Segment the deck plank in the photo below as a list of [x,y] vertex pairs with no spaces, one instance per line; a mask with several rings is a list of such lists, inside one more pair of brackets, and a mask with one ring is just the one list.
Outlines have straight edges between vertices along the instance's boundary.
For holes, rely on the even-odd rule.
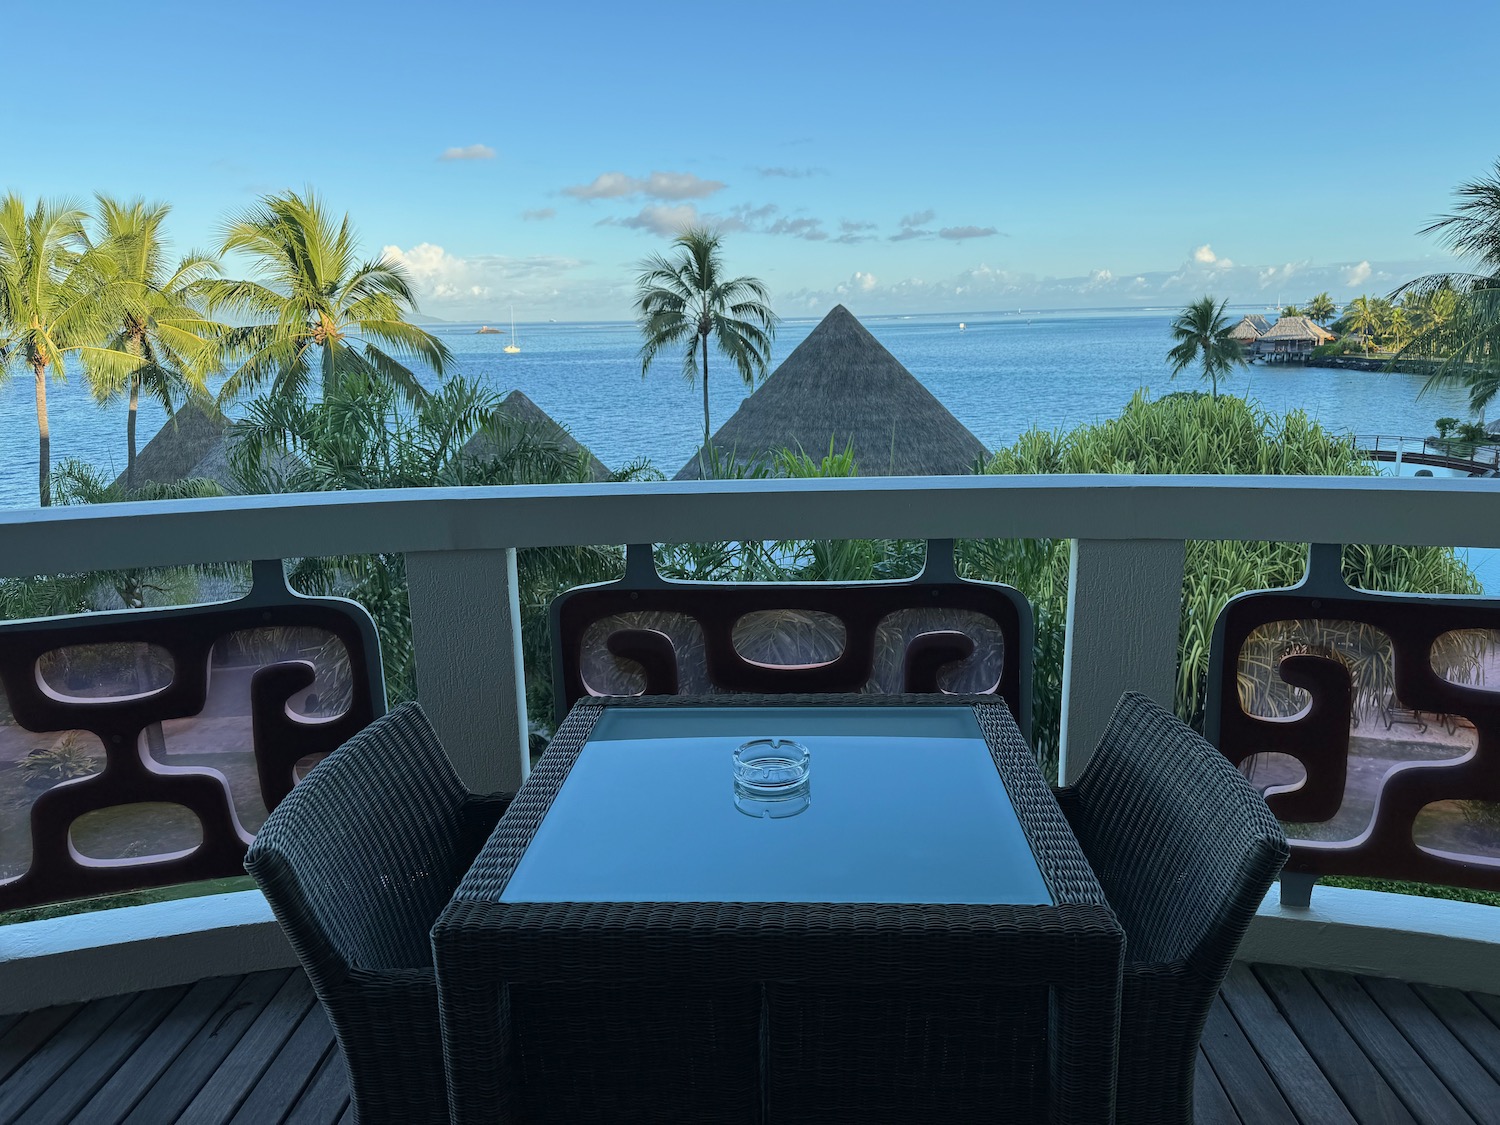
[[336,1047],[324,1057],[317,1072],[285,1121],[284,1125],[337,1125],[350,1103],[348,1080],[341,1052]]
[[1315,1060],[1247,965],[1237,962],[1231,969],[1221,993],[1224,1000],[1299,1121],[1304,1125],[1355,1125],[1355,1119]]
[[1257,965],[1255,975],[1354,1117],[1363,1125],[1409,1125],[1415,1119],[1300,969],[1275,965]]
[[240,978],[205,979],[194,984],[144,1041],[114,1072],[78,1113],[79,1125],[109,1125],[124,1120],[178,1058],[186,1046],[201,1030],[226,997],[236,988]]
[[1308,978],[1344,1026],[1404,1103],[1414,1118],[1425,1125],[1449,1125],[1473,1120],[1457,1100],[1427,1066],[1421,1057],[1352,975],[1313,969],[1308,971]]
[[[75,1122],[79,1125],[157,1125],[271,1121],[294,1125],[350,1125],[353,1119],[343,1061],[304,975],[298,970],[278,970],[0,1018],[0,1122]],[[1195,1070],[1195,1113],[1203,1125],[1244,1125],[1283,1122],[1373,1125],[1411,1121],[1500,1123],[1500,998],[1454,990],[1268,965],[1235,965],[1211,1011]]]
[[134,999],[132,995],[105,998],[85,1005],[13,1072],[0,1090],[0,1121],[14,1122],[35,1099],[41,1096],[54,1079],[77,1060]]
[[83,1004],[70,1004],[40,1010],[26,1014],[0,1037],[0,1083],[4,1083],[42,1046],[63,1026],[82,1009]]
[[309,1085],[327,1053],[334,1049],[332,1028],[321,1005],[313,1005],[231,1120],[234,1125],[260,1125],[264,1122],[282,1120]]
[[1489,1125],[1500,1125],[1500,1085],[1408,984],[1396,980],[1360,977],[1359,982],[1394,1025],[1421,1057],[1433,1074],[1476,1121]]
[[1200,1125],[1243,1125],[1241,1120],[1208,1061],[1207,1057],[1200,1048],[1195,1065],[1194,1096],[1194,1121]]
[[1493,1078],[1500,1080],[1500,1029],[1487,1017],[1470,996],[1456,989],[1414,984],[1413,988]]
[[[216,1066],[205,1083],[177,1118],[183,1125],[220,1125],[229,1120],[247,1097],[316,1001],[305,975],[295,971],[267,1005],[256,1014],[250,1026]],[[140,1117],[141,1125],[154,1125],[152,1118]]]
[[1297,1125],[1297,1119],[1221,997],[1215,997],[1202,1037],[1202,1049],[1239,1116],[1258,1125]]
[[82,1107],[137,1050],[188,991],[187,985],[137,994],[109,1028],[47,1087],[15,1121],[19,1125],[46,1125],[50,1122],[77,1121]]

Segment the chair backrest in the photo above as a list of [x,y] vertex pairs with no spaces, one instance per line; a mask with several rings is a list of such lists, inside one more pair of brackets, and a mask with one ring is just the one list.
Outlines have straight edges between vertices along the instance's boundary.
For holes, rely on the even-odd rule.
[[932,541],[922,575],[909,580],[849,583],[735,583],[666,580],[657,573],[649,544],[628,547],[626,576],[620,581],[576,588],[559,596],[551,605],[556,717],[559,723],[576,701],[587,696],[745,693],[831,693],[838,692],[998,694],[1005,699],[1024,735],[1030,733],[1033,621],[1027,598],[1010,586],[964,580],[955,575],[952,541]]
[[330,754],[272,812],[247,853],[245,866],[259,882],[317,989],[337,984],[349,968],[388,969],[430,966],[429,930],[463,873],[461,807],[467,793],[419,706],[410,702],[382,717]]
[[1188,961],[1210,978],[1225,972],[1253,914],[1288,855],[1283,831],[1261,797],[1216,749],[1179,720],[1142,695],[1127,692],[1119,702],[1104,737],[1067,802],[1074,829],[1127,935],[1127,963]]

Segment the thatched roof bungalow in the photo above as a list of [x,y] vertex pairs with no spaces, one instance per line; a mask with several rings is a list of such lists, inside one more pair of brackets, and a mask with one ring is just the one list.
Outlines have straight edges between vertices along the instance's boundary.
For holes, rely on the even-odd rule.
[[764,460],[782,449],[800,450],[817,459],[827,454],[831,440],[836,453],[850,445],[861,476],[951,475],[968,474],[989,454],[983,443],[948,411],[843,305],[836,306],[710,438],[713,453],[701,448],[676,475],[676,479],[700,479],[705,465],[732,460],[744,465]]
[[1270,322],[1263,316],[1256,314],[1247,315],[1229,331],[1230,337],[1240,342],[1247,350],[1252,348],[1255,343],[1271,326]]
[[1334,339],[1334,335],[1306,316],[1283,316],[1255,342],[1255,355],[1275,357],[1308,359],[1315,347]]
[[[164,423],[162,427],[137,454],[133,485],[137,488],[150,484],[166,485],[189,479],[207,478],[215,480],[227,491],[235,491],[229,479],[226,439],[231,423],[212,403],[189,400],[177,409]],[[121,473],[114,484],[125,487],[125,474]]]
[[499,435],[486,431],[475,434],[463,448],[461,456],[478,459],[491,458],[501,454],[500,442],[514,439],[519,432],[525,432],[557,446],[564,452],[584,458],[590,478],[597,481],[609,480],[611,472],[595,455],[575,439],[565,426],[555,420],[518,388],[507,394],[498,407],[508,423],[517,429],[502,431]]

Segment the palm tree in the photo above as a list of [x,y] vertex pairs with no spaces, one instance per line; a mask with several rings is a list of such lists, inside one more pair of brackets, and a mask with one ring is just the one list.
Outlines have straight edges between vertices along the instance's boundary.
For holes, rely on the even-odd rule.
[[1318,294],[1308,302],[1305,308],[1305,314],[1319,324],[1324,325],[1336,315],[1337,307],[1327,291]]
[[1172,378],[1195,362],[1201,363],[1203,379],[1210,380],[1213,398],[1217,399],[1217,383],[1220,378],[1227,378],[1236,365],[1243,365],[1247,363],[1242,345],[1230,335],[1231,327],[1225,317],[1227,299],[1216,306],[1212,296],[1206,296],[1186,307],[1171,325],[1172,338],[1179,343],[1167,353],[1173,364]]
[[29,211],[21,198],[12,192],[0,199],[0,378],[16,369],[29,370],[33,376],[39,440],[38,455],[39,504],[46,506],[51,502],[50,471],[50,426],[47,403],[47,375],[64,380],[66,354],[92,347],[108,335],[107,313],[84,233],[85,212],[69,201],[39,200]]
[[123,204],[102,194],[97,197],[98,267],[110,292],[116,326],[104,350],[87,353],[84,361],[96,399],[106,403],[128,393],[126,489],[133,489],[137,450],[136,429],[141,392],[160,403],[170,417],[175,410],[174,400],[207,393],[206,376],[215,366],[215,349],[225,329],[204,316],[195,295],[204,280],[218,275],[218,261],[206,254],[191,252],[170,268],[162,228],[170,207],[136,199]]
[[769,305],[769,294],[763,282],[753,277],[724,278],[720,235],[705,228],[690,228],[675,238],[672,245],[680,251],[674,261],[656,254],[641,263],[636,302],[638,322],[645,339],[640,352],[643,379],[657,353],[665,347],[686,345],[683,358],[683,373],[690,385],[698,377],[700,344],[705,448],[711,437],[708,386],[709,337],[736,367],[747,387],[766,374],[777,319]]
[[1395,292],[1433,295],[1448,289],[1458,298],[1452,314],[1445,323],[1429,326],[1415,336],[1407,348],[1443,358],[1423,389],[1458,380],[1469,387],[1470,407],[1480,414],[1500,390],[1500,159],[1488,176],[1460,185],[1455,192],[1460,201],[1455,210],[1430,224],[1418,233],[1433,234],[1459,258],[1472,260],[1474,272],[1451,271],[1424,276],[1404,284]]
[[410,365],[423,362],[439,377],[453,357],[446,345],[407,319],[417,309],[410,279],[403,265],[384,256],[360,263],[356,237],[347,214],[336,221],[316,193],[268,195],[227,225],[221,253],[243,252],[253,260],[254,278],[240,281],[218,280],[204,284],[211,310],[224,309],[251,324],[226,334],[226,350],[236,365],[219,393],[225,402],[270,381],[273,397],[305,397],[315,372],[323,394],[328,394],[347,376],[361,374],[374,383],[393,385],[408,402],[418,402],[426,395]]
[[1380,298],[1372,298],[1367,295],[1361,295],[1346,305],[1345,314],[1348,319],[1350,330],[1363,335],[1365,351],[1368,355],[1371,340],[1384,333],[1386,328],[1386,316],[1388,307],[1384,306]]

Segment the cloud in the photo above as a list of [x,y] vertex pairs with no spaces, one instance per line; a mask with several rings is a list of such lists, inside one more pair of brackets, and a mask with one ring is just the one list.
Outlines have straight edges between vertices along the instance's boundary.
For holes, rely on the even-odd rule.
[[877,229],[877,224],[872,222],[849,220],[841,220],[839,226],[840,234],[832,241],[843,244],[855,244],[873,240],[876,236],[868,232]]
[[704,180],[690,173],[652,171],[645,179],[630,176],[622,172],[608,172],[600,174],[589,184],[564,187],[563,193],[579,200],[608,199],[641,196],[667,201],[676,201],[705,198],[725,188],[727,184],[714,180]]
[[522,211],[521,218],[525,221],[542,221],[552,219],[556,214],[555,209],[551,208],[540,208]]
[[970,226],[964,226],[943,228],[938,231],[938,236],[944,239],[955,240],[964,240],[978,238],[991,237],[998,233],[995,227]]
[[1372,273],[1372,268],[1369,260],[1363,260],[1358,265],[1348,268],[1345,272],[1344,281],[1347,286],[1353,287],[1361,285],[1368,281]]
[[774,235],[788,235],[805,240],[820,241],[828,238],[828,234],[821,229],[821,220],[813,218],[790,218],[782,217],[763,229],[763,233]]
[[447,148],[437,159],[443,161],[494,160],[497,156],[497,150],[485,144],[474,144],[466,146]]
[[862,292],[868,292],[874,289],[878,282],[874,274],[857,271],[851,277],[851,285]]
[[1210,244],[1205,244],[1198,247],[1193,251],[1192,258],[1195,262],[1202,264],[1214,264],[1217,260],[1217,256],[1212,250]]
[[936,213],[933,209],[926,210],[906,215],[901,218],[899,225],[904,228],[912,228],[921,227],[935,219]]
[[794,167],[775,166],[771,167],[759,167],[755,170],[762,176],[770,178],[779,178],[798,179],[827,174],[827,170],[819,167],[798,168]]
[[696,208],[691,204],[681,204],[676,206],[650,205],[643,207],[636,215],[621,219],[603,219],[598,225],[618,225],[631,229],[644,230],[660,236],[676,236],[688,228],[699,225],[702,221]]
[[421,243],[408,250],[390,244],[382,248],[385,258],[405,266],[421,299],[441,312],[452,310],[455,305],[468,308],[494,303],[506,296],[523,296],[533,289],[541,291],[556,287],[565,277],[585,265],[580,260],[558,256],[542,255],[520,258],[497,255],[482,255],[468,258],[449,254],[443,247],[430,243]]

